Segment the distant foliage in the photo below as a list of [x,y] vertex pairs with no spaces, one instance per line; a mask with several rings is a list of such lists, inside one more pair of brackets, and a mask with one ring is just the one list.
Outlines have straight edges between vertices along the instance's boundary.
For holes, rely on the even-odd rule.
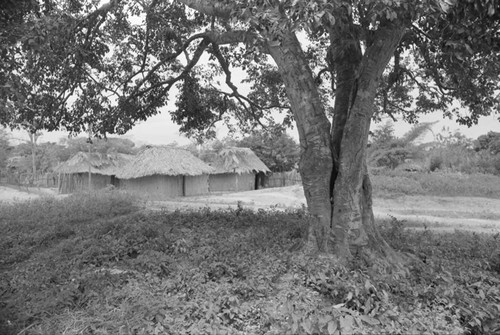
[[281,172],[290,171],[297,167],[300,156],[300,150],[299,146],[292,137],[278,129],[277,131],[259,132],[255,132],[248,136],[236,142],[236,145],[242,147],[247,147],[253,150],[256,154],[268,167],[272,172]]
[[429,130],[433,123],[425,123],[417,125],[400,138],[395,138],[393,125],[388,122],[376,129],[372,134],[368,150],[368,162],[371,167],[394,169],[399,168],[410,171],[449,172],[457,172],[471,174],[482,173],[500,175],[500,154],[497,149],[500,149],[500,133],[491,132],[481,136],[475,141],[467,137],[458,131],[452,131],[448,128],[443,128],[438,132],[434,134],[434,141],[420,144],[416,143],[419,138]]
[[490,154],[495,155],[500,154],[500,133],[496,132],[491,132],[491,131],[486,134],[487,135],[482,135],[478,137],[474,144],[474,149],[477,151],[488,151]]
[[[52,172],[55,167],[62,161],[64,161],[70,158],[70,151],[65,146],[54,143],[46,142],[37,144],[35,148],[35,160],[36,170],[41,174]],[[10,169],[20,173],[32,173],[32,152],[33,148],[30,143],[22,143],[12,147],[9,155],[12,159],[9,165]]]
[[74,138],[64,138],[59,142],[66,147],[68,152],[68,159],[70,158],[79,152],[86,152],[90,149],[91,151],[105,154],[112,153],[135,154],[138,150],[134,142],[128,139],[124,138],[111,137],[107,138],[93,138],[89,141],[88,137],[78,137]]
[[433,144],[432,149],[428,151],[429,171],[440,171],[459,172],[471,174],[472,173],[482,173],[500,175],[500,153],[496,152],[497,141],[499,140],[498,133],[490,132],[486,135],[480,136],[477,140],[473,141],[457,131],[452,132],[445,128],[436,136],[436,140]]
[[432,157],[431,155],[429,169],[432,173],[433,172],[443,169],[444,164],[444,160],[442,156],[440,155],[433,155]]
[[433,123],[424,123],[418,124],[400,138],[395,137],[394,132],[394,127],[392,123],[387,122],[373,132],[368,151],[368,164],[375,167],[385,167],[390,169],[394,169],[409,160],[421,159],[422,154],[421,147],[415,143],[418,139],[430,129]]

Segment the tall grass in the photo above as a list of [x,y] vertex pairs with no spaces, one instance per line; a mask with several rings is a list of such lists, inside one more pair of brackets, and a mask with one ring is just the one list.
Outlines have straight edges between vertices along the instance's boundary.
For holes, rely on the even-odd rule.
[[500,198],[500,176],[485,174],[471,174],[453,173],[435,172],[431,173],[419,172],[410,172],[393,170],[378,171],[372,175],[372,183],[375,196],[386,197],[401,195],[418,195],[479,197]]

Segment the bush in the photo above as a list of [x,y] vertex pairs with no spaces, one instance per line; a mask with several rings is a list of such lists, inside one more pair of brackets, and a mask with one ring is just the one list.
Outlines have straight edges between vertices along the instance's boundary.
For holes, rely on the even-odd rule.
[[0,249],[7,251],[0,254],[0,264],[8,264],[18,262],[28,258],[37,248],[46,247],[75,236],[89,225],[99,219],[111,218],[136,212],[140,208],[135,198],[123,192],[112,191],[110,192],[97,192],[77,194],[61,199],[50,197],[44,197],[20,203],[6,204],[0,202],[0,224],[4,237],[0,242]]
[[438,155],[436,155],[431,157],[430,162],[429,170],[432,172],[434,172],[443,168],[443,165],[444,161],[442,157]]
[[413,275],[411,280],[415,299],[430,304],[437,304],[443,306],[453,314],[467,330],[465,334],[497,334],[500,330],[500,319],[498,319],[498,304],[500,300],[500,281],[495,273],[496,269],[495,256],[498,251],[499,234],[494,235],[463,232],[457,231],[451,234],[435,233],[429,230],[419,231],[412,231],[405,229],[405,222],[393,218],[388,222],[382,222],[381,232],[388,243],[396,249],[416,255],[422,262],[416,263],[411,270]]
[[[495,303],[499,304],[498,281],[490,261],[493,247],[499,242],[489,237],[460,235],[450,237],[415,234],[404,229],[404,223],[392,220],[382,232],[393,246],[415,254],[422,259],[409,268],[409,272],[389,271],[382,267],[367,268],[359,259],[345,266],[331,257],[311,256],[289,251],[306,235],[311,218],[305,211],[250,211],[241,206],[235,210],[215,211],[205,209],[189,212],[153,212],[133,210],[127,213],[124,199],[116,202],[102,199],[119,213],[115,216],[91,200],[87,203],[96,213],[77,210],[84,201],[52,201],[50,210],[43,212],[45,218],[37,223],[32,218],[40,203],[30,202],[25,207],[28,215],[17,218],[12,213],[20,213],[19,204],[9,208],[9,215],[2,216],[1,227],[5,233],[0,238],[3,253],[0,261],[2,301],[0,305],[0,331],[4,334],[190,334],[198,333],[225,334],[355,334],[406,333],[461,334],[465,327],[476,334],[495,333]],[[47,226],[61,228],[51,234],[46,234]],[[64,205],[74,206],[72,211],[64,209]],[[30,227],[27,234],[25,224]]]

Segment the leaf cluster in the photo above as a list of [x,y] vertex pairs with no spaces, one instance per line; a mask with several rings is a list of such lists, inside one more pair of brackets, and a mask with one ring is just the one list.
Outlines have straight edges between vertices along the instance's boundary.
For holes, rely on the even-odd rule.
[[486,151],[493,155],[497,155],[500,154],[500,133],[494,132],[488,132],[487,134],[479,136],[476,141],[474,146],[474,150],[479,151]]

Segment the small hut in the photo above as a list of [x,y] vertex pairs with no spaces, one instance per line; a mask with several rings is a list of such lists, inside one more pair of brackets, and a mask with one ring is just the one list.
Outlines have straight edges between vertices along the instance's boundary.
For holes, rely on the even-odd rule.
[[108,185],[119,186],[119,180],[116,176],[119,169],[125,165],[131,157],[130,155],[115,153],[111,154],[93,153],[78,152],[77,154],[67,161],[62,163],[53,171],[58,174],[58,187],[60,193],[70,193],[89,190],[95,190],[107,187]]
[[216,171],[209,176],[209,186],[210,192],[229,192],[246,191],[258,189],[262,184],[263,177],[267,174],[271,172],[268,168],[251,149],[247,148],[232,147],[223,149],[216,154],[207,156],[206,161]]
[[173,197],[208,194],[208,174],[214,170],[188,151],[176,148],[168,147],[149,147],[141,152],[122,169],[116,176],[121,179],[123,188],[130,192],[144,196],[151,200],[160,200]]

